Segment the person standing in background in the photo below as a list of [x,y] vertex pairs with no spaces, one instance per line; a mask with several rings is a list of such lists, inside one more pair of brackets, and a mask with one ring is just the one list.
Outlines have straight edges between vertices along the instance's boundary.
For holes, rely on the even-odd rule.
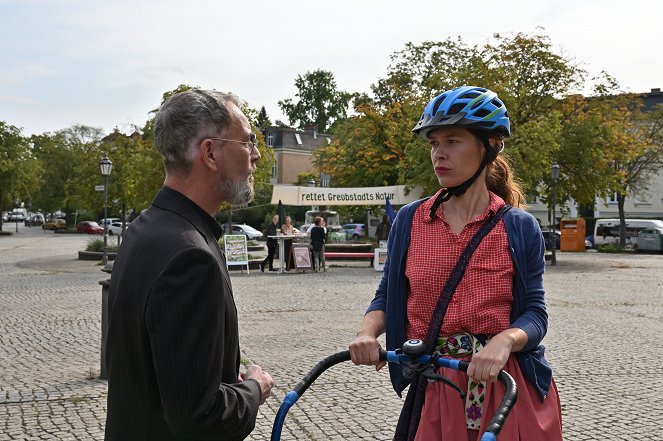
[[260,266],[261,271],[264,272],[266,263],[268,265],[269,271],[279,271],[273,268],[273,262],[276,250],[278,243],[277,239],[271,238],[268,236],[276,236],[278,231],[279,215],[275,214],[272,218],[271,222],[268,226],[265,232],[265,236],[267,237],[267,243],[268,253],[267,257],[263,260]]
[[377,225],[376,230],[376,243],[379,247],[381,241],[385,241],[388,239],[391,228],[391,223],[387,214],[384,214],[381,222]]
[[310,240],[313,251],[314,261],[314,271],[317,272],[321,269],[326,272],[326,268],[324,254],[324,250],[326,230],[323,226],[324,221],[322,217],[315,217],[314,224],[310,231]]

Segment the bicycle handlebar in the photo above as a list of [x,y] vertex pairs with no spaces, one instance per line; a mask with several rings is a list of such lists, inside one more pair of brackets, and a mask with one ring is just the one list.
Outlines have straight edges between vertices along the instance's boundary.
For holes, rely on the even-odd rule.
[[[331,355],[318,362],[295,386],[292,390],[287,393],[277,413],[271,435],[270,441],[280,441],[283,424],[288,411],[324,371],[337,364],[351,360],[350,352],[346,350]],[[505,387],[505,394],[495,414],[487,425],[486,432],[481,436],[481,441],[495,441],[506,419],[517,399],[518,391],[515,381],[508,373],[502,370],[498,375],[498,379]],[[397,351],[380,351],[380,361],[386,361],[396,363],[412,362],[425,364],[432,363],[440,367],[444,367],[466,372],[470,363],[460,360],[440,357],[436,359],[430,355],[423,354],[414,358]]]

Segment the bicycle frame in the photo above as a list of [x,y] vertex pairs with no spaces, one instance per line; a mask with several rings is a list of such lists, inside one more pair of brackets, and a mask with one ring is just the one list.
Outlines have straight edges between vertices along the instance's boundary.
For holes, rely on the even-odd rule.
[[[316,364],[292,390],[287,393],[276,415],[270,441],[280,441],[283,425],[288,411],[293,406],[309,387],[324,371],[333,366],[351,359],[349,351],[341,351],[327,357]],[[481,441],[495,441],[509,413],[517,399],[518,392],[516,384],[512,377],[506,372],[502,370],[498,375],[498,379],[505,387],[505,394],[495,414],[487,425],[486,432],[481,436]],[[438,367],[444,367],[466,372],[470,363],[464,361],[440,357],[436,358],[430,355],[419,355],[415,357],[405,354],[400,351],[380,351],[380,360],[397,363],[407,363],[411,362],[425,364],[433,364]]]

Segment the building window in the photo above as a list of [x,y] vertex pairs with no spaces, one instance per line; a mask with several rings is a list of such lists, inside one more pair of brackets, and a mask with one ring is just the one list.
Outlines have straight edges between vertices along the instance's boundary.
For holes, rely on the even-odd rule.
[[271,178],[275,179],[277,178],[278,168],[278,163],[276,157],[271,171]]
[[608,197],[606,201],[608,205],[609,204],[617,204],[618,202],[618,196],[617,192],[614,192],[613,194]]
[[273,147],[274,141],[274,134],[271,133],[267,135],[267,146],[272,147]]
[[303,144],[299,133],[295,133],[295,135],[296,141],[298,145],[302,145]]

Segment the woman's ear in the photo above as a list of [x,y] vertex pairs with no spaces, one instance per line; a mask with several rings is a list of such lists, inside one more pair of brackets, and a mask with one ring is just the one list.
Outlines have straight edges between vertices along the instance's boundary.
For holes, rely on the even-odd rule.
[[489,139],[490,146],[494,149],[495,149],[496,154],[501,152],[504,148],[504,139],[501,137],[493,137]]

